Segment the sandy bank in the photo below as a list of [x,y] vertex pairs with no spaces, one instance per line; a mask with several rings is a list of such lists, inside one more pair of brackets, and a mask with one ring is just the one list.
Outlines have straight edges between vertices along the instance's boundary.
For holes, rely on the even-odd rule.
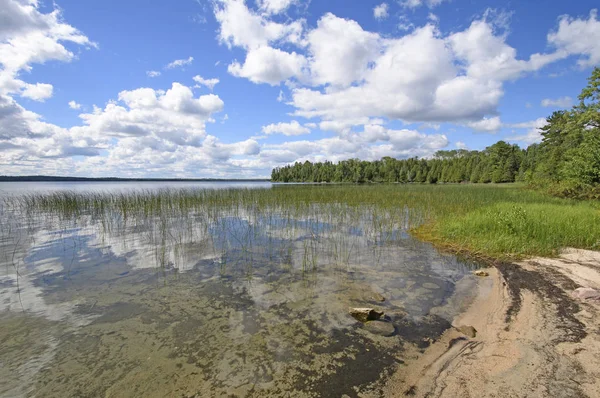
[[574,298],[571,292],[580,287],[588,287],[600,290],[600,253],[588,251],[568,249],[557,259],[535,258],[516,264],[500,264],[490,271],[490,276],[479,279],[477,296],[468,309],[454,320],[453,326],[472,325],[478,332],[472,339],[455,329],[449,330],[414,361],[409,361],[388,381],[386,396],[452,397],[600,397],[600,300]]

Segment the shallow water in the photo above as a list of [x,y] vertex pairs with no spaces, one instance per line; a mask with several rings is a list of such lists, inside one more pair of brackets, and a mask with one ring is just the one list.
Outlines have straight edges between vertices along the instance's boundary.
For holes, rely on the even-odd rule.
[[[85,212],[70,218],[50,212],[33,214],[13,209],[2,209],[0,239],[0,390],[1,396],[159,396],[257,396],[379,396],[387,374],[402,370],[406,352],[425,347],[448,327],[467,291],[456,292],[456,283],[469,277],[472,265],[436,251],[430,245],[414,240],[407,234],[405,220],[373,208],[315,204],[304,208],[232,206],[156,216],[131,217],[110,213],[100,217]],[[348,307],[381,308],[394,328],[392,337],[375,334],[348,314]]]

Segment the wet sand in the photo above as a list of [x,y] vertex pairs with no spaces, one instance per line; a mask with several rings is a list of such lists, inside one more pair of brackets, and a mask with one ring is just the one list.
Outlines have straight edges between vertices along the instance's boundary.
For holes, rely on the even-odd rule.
[[[448,330],[421,355],[415,355],[414,361],[409,359],[389,380],[386,386],[386,396],[445,397],[600,397],[600,300],[576,299],[571,293],[580,286],[600,290],[600,252],[566,249],[558,259],[536,258],[514,264],[499,264],[488,270],[489,276],[477,279],[477,294],[464,313],[454,319],[453,328]],[[463,325],[473,326],[477,332],[475,337],[469,337],[455,329]]]

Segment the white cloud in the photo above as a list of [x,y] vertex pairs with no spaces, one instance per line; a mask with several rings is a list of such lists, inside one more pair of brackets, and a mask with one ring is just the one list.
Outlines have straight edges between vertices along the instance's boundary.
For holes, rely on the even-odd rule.
[[335,137],[322,139],[314,141],[298,141],[264,145],[259,157],[264,164],[273,165],[307,160],[316,161],[322,161],[326,160],[337,161],[357,157],[361,159],[372,160],[380,159],[385,156],[404,158],[415,156],[431,156],[434,152],[447,146],[449,141],[445,135],[437,134],[429,135],[410,130],[396,130],[382,129],[378,126],[376,135],[373,131],[353,134],[345,137]]
[[576,19],[566,15],[561,16],[559,20],[559,25],[557,30],[548,34],[548,42],[556,47],[559,53],[564,53],[568,55],[580,55],[581,57],[577,63],[582,67],[589,67],[600,64],[600,22],[597,18],[597,10],[593,9],[590,13],[588,19]]
[[267,14],[279,14],[286,10],[293,4],[297,4],[300,0],[257,0],[257,3],[261,11],[265,12]]
[[[85,46],[95,46],[81,32],[63,22],[58,10],[45,15],[38,12],[37,2],[24,0],[20,2],[0,0],[0,41],[0,145],[0,167],[6,174],[69,174],[93,176],[107,175],[130,176],[166,175],[177,176],[204,175],[218,177],[234,175],[251,177],[256,170],[241,170],[237,163],[250,156],[256,157],[260,150],[258,143],[252,139],[225,143],[206,133],[206,124],[214,121],[214,114],[224,109],[223,101],[215,94],[194,96],[191,88],[178,83],[166,90],[142,88],[120,92],[116,100],[112,100],[102,107],[94,106],[92,112],[80,114],[83,124],[66,129],[43,121],[40,115],[25,109],[14,100],[13,95],[39,100],[51,97],[53,86],[43,83],[27,83],[18,78],[20,72],[32,70],[33,64],[40,64],[50,60],[71,61],[75,56],[61,44],[68,41]],[[70,100],[69,108],[80,109],[82,105]],[[208,79],[205,83],[214,86],[214,79]],[[183,66],[188,60],[174,63]]]
[[379,38],[377,34],[364,31],[358,23],[352,20],[340,18],[328,12],[318,21],[317,28],[311,31],[308,36],[311,75],[313,83],[319,85],[328,84],[342,86],[347,86],[356,81],[361,81],[368,69],[369,63],[377,54],[380,48]]
[[276,41],[286,41],[294,43],[299,42],[303,29],[303,21],[294,21],[288,24],[277,23],[266,19],[265,17],[248,9],[244,0],[216,0],[214,10],[216,19],[220,26],[218,37],[221,42],[229,46],[236,46],[248,49],[267,45]]
[[526,122],[508,125],[508,127],[511,127],[515,129],[525,129],[526,131],[521,134],[514,134],[508,137],[507,136],[507,140],[513,141],[522,142],[526,144],[530,144],[534,143],[541,142],[542,138],[541,133],[539,129],[547,125],[547,120],[544,118],[538,118],[538,119]]
[[[350,78],[344,78],[342,82],[354,81],[358,83],[344,89],[328,90],[323,91],[299,87],[292,90],[292,103],[296,108],[295,116],[319,117],[325,120],[341,120],[360,117],[384,117],[412,122],[477,122],[487,115],[497,113],[496,108],[503,95],[503,83],[508,80],[514,80],[526,73],[538,70],[547,64],[561,58],[561,54],[534,54],[527,60],[517,60],[515,49],[506,44],[504,36],[495,34],[493,25],[483,20],[476,20],[466,29],[443,37],[434,25],[427,25],[416,29],[411,33],[396,39],[385,39],[375,36],[369,48],[374,51],[360,54],[356,62],[362,69],[347,62],[338,68],[342,72],[321,82],[340,83],[340,76],[346,76],[346,68],[353,73]],[[329,44],[333,49],[323,49],[324,54],[335,51],[340,47],[352,54],[347,48],[356,42],[345,44],[346,37],[341,35],[336,39],[334,35],[321,43]],[[310,63],[311,74],[316,75]],[[332,64],[337,66],[335,55]]]
[[568,96],[564,96],[566,97],[562,97],[555,99],[543,99],[540,104],[544,107],[545,107],[568,108],[572,106],[573,102],[572,98]]
[[199,86],[205,86],[211,90],[211,91],[214,89],[215,85],[219,83],[219,79],[215,78],[207,79],[202,78],[200,75],[193,76],[193,80],[198,83]]
[[186,59],[178,59],[171,62],[165,66],[165,69],[172,69],[182,67],[189,65],[191,65],[194,59],[192,56],[191,56]]
[[389,7],[387,3],[382,3],[374,7],[373,12],[374,18],[380,20],[386,19],[389,16],[388,11]]
[[247,54],[246,59],[243,65],[237,62],[234,62],[228,66],[228,72],[237,77],[244,77],[255,83],[266,83],[272,85],[277,85],[286,80],[292,77],[301,75],[302,71],[306,64],[306,59],[301,55],[294,52],[290,53],[267,46],[262,46],[250,50]]
[[96,45],[75,28],[62,22],[60,9],[47,14],[40,13],[37,8],[37,2],[19,2],[7,0],[1,0],[0,5],[2,12],[2,24],[0,24],[0,35],[3,39],[0,43],[0,62],[5,72],[16,73],[21,70],[30,71],[32,63],[42,64],[48,61],[55,60],[66,62],[71,61],[75,55],[65,47],[62,43],[69,42],[92,47]]
[[455,147],[458,149],[468,149],[468,147],[465,143],[461,141],[457,141],[456,143],[455,141]]
[[397,25],[397,28],[402,31],[406,31],[407,32],[412,30],[416,27],[415,26],[406,15],[401,15],[398,19],[399,21]]
[[21,91],[20,96],[28,98],[33,100],[42,102],[51,97],[53,93],[53,86],[50,84],[41,83],[31,84],[26,83],[23,90]]
[[53,95],[53,85],[45,83],[29,83],[20,79],[24,72],[32,71],[32,64],[42,64],[49,61],[57,61],[70,62],[75,55],[63,45],[68,42],[89,47],[97,47],[86,36],[73,27],[63,22],[61,13],[58,9],[46,14],[39,12],[37,1],[29,0],[18,1],[0,0],[0,86],[0,138],[3,148],[26,148],[28,143],[23,140],[32,140],[51,135],[54,129],[39,121],[40,116],[24,108],[15,101],[12,96],[17,95],[37,101],[44,101]]
[[285,123],[281,122],[276,124],[272,124],[262,127],[262,132],[268,135],[273,134],[279,133],[288,136],[293,136],[306,134],[310,134],[310,129],[304,126],[300,125],[300,123],[293,119],[290,123]]
[[439,17],[433,13],[430,12],[428,15],[427,19],[432,22],[435,23],[439,22]]
[[[225,46],[238,48],[245,60],[229,62],[229,73],[255,82],[276,85],[285,82],[278,98],[289,106],[296,120],[263,126],[263,135],[227,143],[207,132],[207,124],[228,119],[214,116],[224,109],[224,102],[215,94],[196,96],[191,88],[176,82],[164,90],[147,87],[123,91],[114,99],[81,115],[82,125],[64,128],[44,122],[41,116],[24,108],[16,100],[25,97],[41,101],[52,96],[52,85],[23,81],[33,67],[51,61],[69,62],[75,58],[74,46],[95,47],[84,34],[64,22],[59,10],[40,14],[36,0],[0,1],[0,166],[7,173],[22,171],[78,175],[184,176],[201,175],[218,177],[267,175],[272,167],[285,163],[305,160],[378,159],[384,156],[399,157],[428,156],[450,144],[445,134],[430,134],[408,129],[390,129],[384,124],[398,120],[442,129],[449,122],[490,133],[506,127],[516,130],[511,139],[526,143],[540,141],[539,127],[545,125],[545,119],[506,125],[501,122],[497,109],[507,81],[513,81],[569,55],[577,57],[582,68],[598,62],[596,13],[582,19],[562,17],[547,39],[554,52],[517,56],[517,50],[507,43],[507,19],[490,18],[491,12],[448,35],[440,31],[432,13],[428,18],[432,23],[417,27],[407,18],[399,22],[409,29],[401,34],[385,35],[365,30],[355,21],[327,13],[321,16],[315,26],[286,14],[288,8],[301,2],[286,0],[265,0],[254,2],[239,0],[215,0],[213,8],[218,24],[217,38]],[[329,138],[270,144],[271,134],[296,135],[309,133],[316,128],[333,133]],[[439,5],[441,1],[408,0],[403,3],[410,8]],[[198,75],[195,83],[214,89],[219,79],[206,79]],[[194,61],[192,57],[170,63],[175,67],[182,67]],[[463,147],[464,143],[458,140],[453,147]]]
[[156,71],[152,70],[150,71],[146,71],[146,75],[151,78],[157,77],[161,75],[161,73],[160,71]]
[[429,8],[433,8],[439,5],[445,1],[447,0],[401,0],[400,3],[402,7],[414,9],[422,6],[425,5]]
[[499,117],[498,116],[490,118],[484,118],[480,120],[472,122],[468,122],[466,126],[470,127],[476,131],[481,132],[492,133],[496,133],[503,125]]

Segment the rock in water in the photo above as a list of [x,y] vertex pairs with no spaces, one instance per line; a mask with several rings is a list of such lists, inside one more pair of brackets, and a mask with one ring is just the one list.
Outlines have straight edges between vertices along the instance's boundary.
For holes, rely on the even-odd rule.
[[593,300],[600,301],[600,291],[587,287],[576,288],[572,293],[572,295],[576,298],[583,300]]
[[349,313],[356,319],[362,322],[377,320],[385,314],[381,311],[378,311],[372,308],[350,308]]
[[469,337],[474,338],[476,337],[477,332],[475,328],[472,326],[465,325],[457,327],[457,330]]
[[385,301],[385,297],[382,295],[378,293],[373,293],[373,296],[372,294],[371,298],[376,301],[383,302]]
[[395,333],[395,328],[392,323],[380,320],[372,320],[374,321],[369,321],[365,323],[365,329],[374,334],[386,337],[391,336]]
[[489,276],[489,273],[483,270],[478,270],[474,272],[474,275],[481,277],[484,277]]

